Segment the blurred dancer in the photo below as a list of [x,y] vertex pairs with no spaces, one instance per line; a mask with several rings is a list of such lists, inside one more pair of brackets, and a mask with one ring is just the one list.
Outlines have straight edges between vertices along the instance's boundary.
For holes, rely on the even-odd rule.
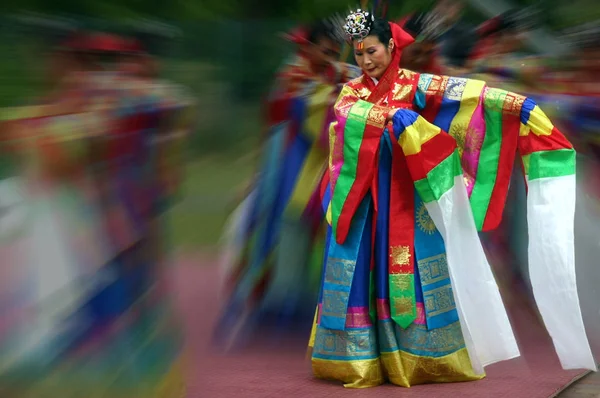
[[[94,333],[128,316],[133,318],[132,328],[128,333],[157,333],[156,338],[149,341],[149,355],[156,355],[154,368],[166,372],[172,367],[173,382],[181,383],[182,374],[177,367],[181,365],[178,355],[179,334],[177,330],[177,323],[169,309],[169,293],[166,289],[164,262],[167,261],[164,242],[165,236],[159,218],[177,193],[180,175],[175,169],[180,170],[182,157],[177,155],[171,159],[173,137],[184,139],[192,125],[189,116],[193,103],[173,95],[165,84],[158,80],[156,63],[140,62],[139,73],[125,73],[120,70],[122,58],[131,53],[130,42],[121,38],[107,42],[105,35],[92,37],[90,45],[98,55],[113,61],[108,71],[114,78],[101,80],[101,85],[93,86],[91,95],[113,101],[115,106],[106,110],[106,116],[111,122],[111,128],[95,143],[98,154],[97,180],[102,188],[102,209],[106,219],[105,228],[117,255],[109,265],[116,276],[114,282],[91,301],[87,315],[91,318],[89,333]],[[134,363],[131,371],[139,372],[142,379],[150,376],[142,363]],[[149,386],[148,393],[158,393],[158,387],[154,385],[154,392]],[[138,50],[143,52],[143,43]]]
[[540,83],[543,70],[538,60],[534,57],[526,56],[522,53],[525,36],[528,30],[526,21],[521,18],[518,10],[510,10],[492,19],[480,32],[478,43],[469,57],[470,68],[468,72],[473,73],[472,77],[484,79],[501,88],[516,91],[521,91],[537,87]]
[[443,32],[439,23],[437,23],[429,13],[416,13],[401,23],[402,28],[415,39],[414,43],[407,46],[403,51],[400,63],[402,68],[424,73],[441,74],[442,70],[438,62],[438,46],[440,38]]
[[223,266],[227,275],[227,287],[231,295],[216,331],[227,346],[238,342],[240,335],[251,336],[255,327],[276,326],[286,328],[286,322],[312,317],[311,303],[315,301],[318,287],[323,239],[322,221],[323,216],[318,196],[319,181],[326,167],[328,140],[328,126],[332,116],[331,107],[337,95],[339,85],[357,74],[357,69],[335,61],[339,57],[341,37],[337,26],[328,20],[314,23],[309,29],[299,29],[288,36],[297,46],[297,52],[279,72],[267,105],[269,131],[262,150],[262,164],[251,194],[240,207],[226,228],[230,235],[226,262]]
[[[34,217],[35,234],[46,230],[43,241],[29,243],[29,250],[43,268],[30,267],[23,279],[35,295],[23,303],[21,322],[37,322],[38,328],[16,322],[1,339],[3,349],[12,348],[12,355],[3,356],[1,377],[8,396],[87,396],[92,392],[114,397],[166,397],[183,395],[184,385],[179,340],[163,291],[156,288],[163,276],[144,249],[150,206],[138,197],[148,193],[146,176],[139,169],[144,166],[152,168],[152,159],[144,158],[143,133],[163,120],[151,117],[158,113],[151,97],[123,84],[122,76],[114,73],[115,47],[103,47],[107,42],[96,35],[84,34],[67,43],[68,51],[59,52],[69,64],[78,65],[77,69],[62,70],[67,74],[55,91],[52,102],[32,115],[25,115],[12,122],[9,130],[12,138],[28,133],[24,154],[36,153],[36,168],[27,167],[27,184],[61,196],[63,207],[48,208],[57,219]],[[19,329],[26,326],[35,331],[33,338]],[[25,263],[35,265],[30,259],[22,259]],[[137,162],[143,166],[131,167]],[[75,200],[78,194],[84,199]]]
[[529,266],[537,304],[564,369],[597,369],[583,324],[574,273],[573,224],[575,209],[575,150],[532,99],[500,89],[495,89],[478,80],[415,73],[399,67],[401,52],[413,39],[398,26],[359,10],[348,15],[345,29],[364,76],[346,83],[335,105],[327,186],[323,199],[329,223],[322,286],[311,339],[313,371],[316,377],[337,381],[349,388],[374,387],[387,381],[399,386],[479,380],[485,376],[484,366],[519,356],[519,348],[477,231],[491,231],[500,224],[516,154],[521,155],[527,188]]
[[101,226],[97,188],[94,183],[90,167],[88,137],[101,133],[103,120],[88,117],[82,92],[78,92],[74,77],[85,69],[86,63],[77,51],[73,51],[73,41],[59,35],[51,45],[56,46],[50,54],[49,74],[54,80],[50,94],[38,101],[39,105],[19,109],[3,126],[3,149],[11,152],[19,158],[20,168],[19,173],[23,196],[23,205],[26,215],[20,236],[10,245],[18,245],[20,250],[4,266],[15,271],[21,283],[20,300],[11,306],[14,323],[7,325],[2,340],[3,357],[2,370],[3,385],[12,396],[26,396],[42,386],[32,382],[50,376],[55,361],[75,338],[77,327],[67,322],[74,311],[82,306],[87,298],[101,288],[103,281],[96,275],[110,259],[111,251]]

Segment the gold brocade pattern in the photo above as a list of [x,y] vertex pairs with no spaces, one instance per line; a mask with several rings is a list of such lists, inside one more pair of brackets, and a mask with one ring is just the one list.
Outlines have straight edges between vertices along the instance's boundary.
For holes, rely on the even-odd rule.
[[380,106],[374,105],[368,115],[367,120],[367,124],[380,128],[384,127],[388,112],[388,109]]
[[462,159],[466,144],[467,126],[463,124],[453,124],[450,129],[449,134],[454,138],[456,142],[459,155]]
[[464,147],[464,152],[468,154],[474,154],[481,150],[483,143],[484,137],[484,133],[475,128],[471,126],[467,126],[465,130]]
[[317,326],[317,330],[313,350],[315,357],[336,358],[355,358],[359,359],[370,358],[374,358],[379,354],[376,345],[377,341],[374,327],[363,328],[343,331],[337,330],[332,330]]
[[[401,277],[393,277],[395,278],[390,278],[390,284],[391,284],[397,289],[401,291],[406,291],[411,290],[414,284],[414,278]],[[393,275],[396,276],[404,276],[402,275]]]
[[510,115],[516,116],[520,116],[521,112],[522,106],[526,98],[526,97],[513,93],[507,92],[504,102],[503,108],[504,112]]
[[413,71],[406,69],[400,69],[399,72],[399,78],[402,78],[408,80],[412,80],[416,78],[417,73]]
[[454,298],[451,286],[452,285],[448,284],[441,287],[423,293],[426,313],[430,318],[456,309]]
[[336,360],[327,360],[312,357],[312,367],[314,375],[318,378],[328,380],[341,381],[346,388],[365,388],[374,387],[383,384],[385,380],[383,375],[379,357],[375,359],[348,361]]
[[352,277],[354,270],[355,262],[350,260],[340,259],[335,258],[331,257],[332,258],[328,258],[326,270],[325,280],[333,282],[342,286],[350,287],[352,281]]
[[346,85],[342,90],[338,99],[334,107],[336,115],[345,118],[347,118],[352,107],[356,102],[356,97],[355,93],[353,89]]
[[355,264],[355,262],[348,260],[333,258],[329,257],[327,261],[325,273],[325,281],[333,285],[348,288],[344,291],[325,289],[323,291],[323,299],[322,316],[326,317],[343,318],[345,323],[348,302]]
[[409,265],[411,255],[409,246],[396,246],[394,247],[390,247],[390,257],[393,261],[392,265]]
[[417,225],[420,230],[428,235],[432,235],[436,231],[436,227],[434,222],[427,211],[424,203],[422,202],[417,210],[416,219]]
[[411,101],[414,88],[412,85],[403,84],[395,83],[392,92],[392,101],[404,102],[408,103]]
[[456,352],[439,358],[417,356],[400,350],[393,352],[381,354],[381,362],[386,379],[393,384],[404,387],[408,387],[421,384],[432,383],[457,382],[475,381],[484,378],[486,375],[476,375],[473,371],[466,347]]
[[448,82],[448,77],[437,76],[433,76],[427,90],[426,95],[432,95],[443,96],[445,92]]
[[426,325],[412,323],[408,328],[404,329],[391,320],[382,320],[378,322],[378,344],[381,352],[393,352],[399,350],[422,356],[431,357],[440,357],[448,355],[465,347],[461,329],[458,321],[446,326],[434,329],[428,329]]
[[363,86],[356,90],[357,95],[359,99],[365,100],[370,96],[371,92],[366,86]]
[[423,286],[428,286],[448,279],[449,277],[448,267],[446,254],[444,253],[438,255],[422,259],[418,261],[419,275]]
[[394,308],[395,314],[399,315],[406,314],[415,314],[415,307],[413,299],[410,297],[390,297],[391,304]]
[[486,108],[491,111],[502,112],[503,110],[503,105],[504,99],[507,93],[506,91],[498,89],[492,88],[486,88],[485,94],[485,98],[484,103]]

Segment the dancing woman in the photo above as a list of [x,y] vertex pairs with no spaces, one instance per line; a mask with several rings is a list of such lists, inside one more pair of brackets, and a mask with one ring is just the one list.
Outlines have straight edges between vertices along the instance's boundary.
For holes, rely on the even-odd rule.
[[596,369],[582,320],[574,272],[573,227],[575,188],[575,153],[571,145],[532,100],[510,92],[490,88],[480,81],[411,72],[398,67],[402,49],[413,40],[399,27],[360,10],[349,15],[344,29],[354,45],[354,55],[364,74],[345,85],[334,107],[336,119],[330,127],[330,167],[323,184],[323,202],[329,224],[322,286],[311,338],[313,373],[318,377],[342,382],[348,388],[374,387],[387,381],[403,387],[426,383],[481,380],[486,365],[519,356],[519,350],[497,286],[476,231],[494,229],[500,221],[513,164],[518,147],[528,184],[529,262],[535,299],[564,368]]

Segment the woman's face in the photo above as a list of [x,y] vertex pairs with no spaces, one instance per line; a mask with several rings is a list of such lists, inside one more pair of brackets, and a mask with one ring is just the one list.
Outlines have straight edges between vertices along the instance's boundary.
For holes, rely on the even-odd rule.
[[357,64],[367,75],[378,80],[382,77],[392,60],[393,40],[385,45],[379,40],[377,36],[368,36],[363,41],[363,48],[361,49],[356,48],[356,42],[354,54]]

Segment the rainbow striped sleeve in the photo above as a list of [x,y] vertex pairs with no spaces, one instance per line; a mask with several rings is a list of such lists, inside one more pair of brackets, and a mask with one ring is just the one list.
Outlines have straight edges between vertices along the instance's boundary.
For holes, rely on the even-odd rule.
[[389,108],[376,105],[359,99],[354,89],[347,85],[342,90],[335,106],[335,119],[330,128],[330,180],[332,196],[331,207],[328,213],[336,239],[340,244],[344,241],[349,229],[352,218],[362,199],[367,192],[372,179],[379,141],[384,127]]
[[549,119],[533,100],[527,99],[523,104],[521,114],[521,126],[519,134],[519,148],[522,158],[525,175],[528,181],[544,178],[559,177],[575,174],[576,154],[571,143],[565,137],[552,123]]
[[398,111],[394,117],[394,131],[401,131],[398,142],[406,157],[407,163],[419,195],[425,203],[439,200],[444,194],[454,187],[455,177],[461,175],[462,171],[456,141],[438,127],[428,122],[416,113],[407,111]]

